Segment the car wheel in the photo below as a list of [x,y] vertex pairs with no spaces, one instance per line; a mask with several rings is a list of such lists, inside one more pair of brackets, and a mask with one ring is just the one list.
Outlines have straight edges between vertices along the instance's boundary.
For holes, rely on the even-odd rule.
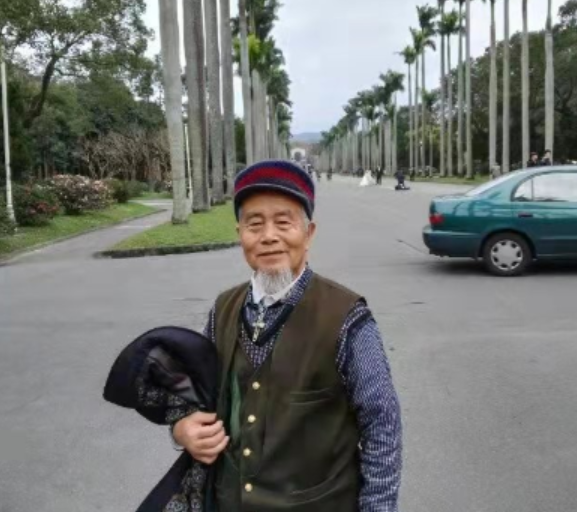
[[530,264],[533,258],[531,250],[525,239],[521,236],[514,233],[509,233],[505,232],[494,235],[485,243],[483,254],[484,263],[488,271],[497,276],[509,277],[522,275]]

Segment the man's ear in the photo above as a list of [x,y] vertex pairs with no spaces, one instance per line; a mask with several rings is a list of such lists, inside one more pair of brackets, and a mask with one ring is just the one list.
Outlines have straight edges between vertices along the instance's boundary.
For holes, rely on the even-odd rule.
[[237,235],[240,236],[240,224],[237,223],[236,228]]
[[315,222],[311,221],[309,224],[308,229],[308,235],[309,243],[312,242],[313,239],[316,233],[316,230],[317,226]]

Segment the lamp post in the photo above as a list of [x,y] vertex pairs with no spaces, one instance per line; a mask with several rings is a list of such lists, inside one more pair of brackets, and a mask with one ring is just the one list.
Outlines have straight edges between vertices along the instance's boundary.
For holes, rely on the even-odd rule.
[[10,141],[9,130],[8,105],[7,97],[8,93],[7,88],[7,80],[6,67],[3,47],[0,39],[0,71],[2,86],[2,108],[3,120],[4,142],[6,181],[6,195],[7,211],[10,219],[15,223],[15,217],[13,203],[11,175]]

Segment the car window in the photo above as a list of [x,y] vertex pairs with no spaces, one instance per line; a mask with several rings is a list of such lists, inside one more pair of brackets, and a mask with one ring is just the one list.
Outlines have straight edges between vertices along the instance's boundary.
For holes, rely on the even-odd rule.
[[502,184],[503,183],[518,177],[519,173],[521,173],[524,171],[516,171],[501,176],[497,178],[472,189],[465,193],[465,196],[473,197],[478,196]]
[[577,202],[577,173],[550,173],[537,176],[522,183],[517,189],[514,196],[514,201],[549,202]]

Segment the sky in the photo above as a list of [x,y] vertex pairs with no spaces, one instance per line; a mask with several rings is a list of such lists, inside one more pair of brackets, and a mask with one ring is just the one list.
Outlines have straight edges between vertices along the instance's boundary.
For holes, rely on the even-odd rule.
[[[416,6],[425,4],[424,0],[284,0],[273,35],[285,55],[287,70],[292,81],[291,92],[294,116],[292,133],[327,131],[343,116],[342,107],[361,90],[370,88],[378,83],[378,76],[390,69],[406,73],[406,65],[397,53],[411,42],[409,27],[418,27]],[[490,42],[490,4],[475,0],[472,4],[472,33],[471,50],[474,57],[482,55]],[[529,30],[539,30],[545,27],[547,0],[529,0]],[[147,0],[146,23],[155,31],[156,39],[150,45],[151,54],[159,53],[157,0]],[[427,53],[427,87],[436,87],[439,81],[439,53]],[[522,28],[522,0],[510,0],[511,35]],[[503,1],[497,1],[497,38],[503,38]],[[239,79],[235,81],[235,101],[237,114],[242,116],[242,97]],[[565,0],[553,0],[554,17]],[[231,0],[233,16],[237,13],[236,0]],[[400,104],[407,103],[406,94],[399,97]],[[453,55],[456,63],[457,45],[455,40]],[[458,4],[448,1],[449,8]],[[429,1],[433,6],[437,1]]]

